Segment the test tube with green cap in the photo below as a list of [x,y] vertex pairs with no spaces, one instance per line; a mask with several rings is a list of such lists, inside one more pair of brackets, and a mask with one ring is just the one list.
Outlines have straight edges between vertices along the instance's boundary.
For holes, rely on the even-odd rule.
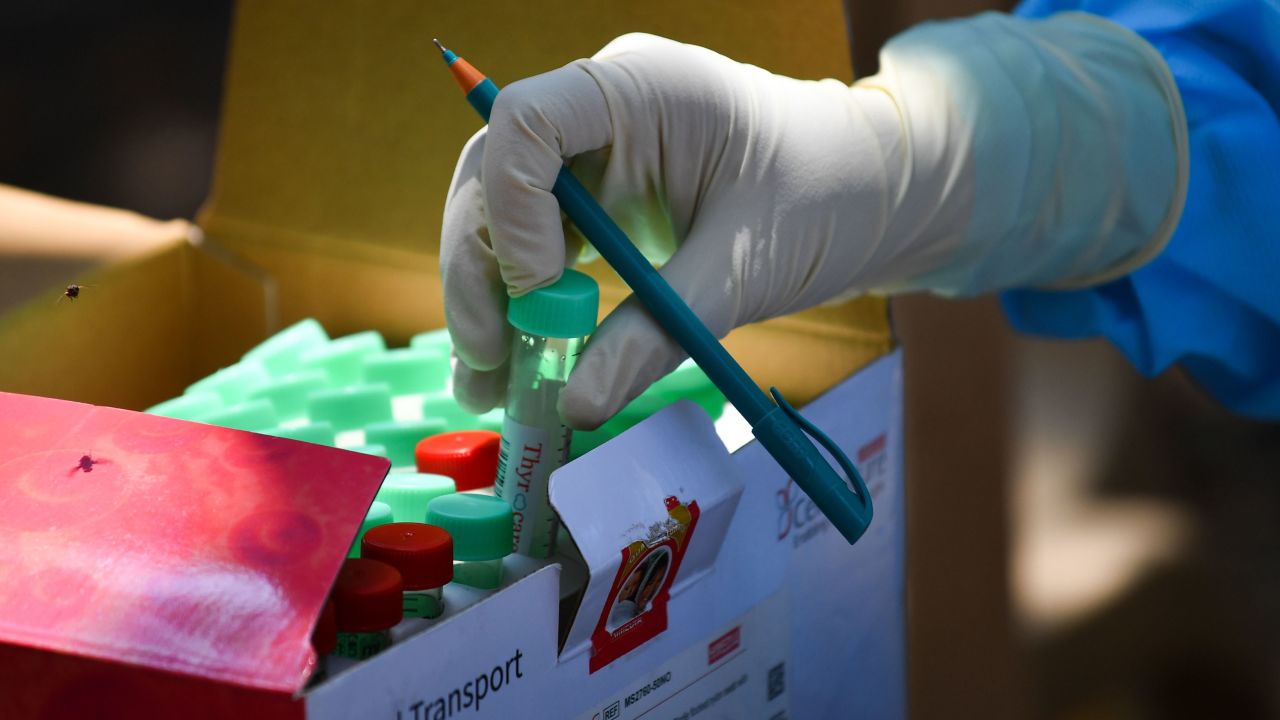
[[393,417],[403,420],[417,418],[422,399],[430,394],[444,392],[447,388],[451,370],[447,351],[428,348],[398,348],[365,356],[362,360],[362,372],[364,381],[370,383],[386,383],[393,394]]
[[312,392],[327,388],[330,382],[327,374],[319,370],[306,370],[277,377],[250,392],[247,399],[262,399],[271,402],[282,419],[292,419],[306,416],[307,396]]
[[438,419],[431,419],[398,421],[394,420],[370,423],[364,427],[365,444],[382,444],[387,450],[387,457],[394,467],[414,467],[414,451],[418,442],[425,438],[445,431],[445,423]]
[[191,385],[185,390],[184,395],[199,392],[213,392],[219,395],[225,403],[232,404],[245,400],[251,392],[269,381],[269,376],[264,366],[256,360],[244,360],[233,365],[223,368]]
[[330,422],[337,431],[353,430],[374,422],[390,420],[392,415],[390,390],[384,383],[319,389],[307,394],[307,414],[311,422]]
[[445,529],[452,538],[454,557],[454,582],[481,589],[495,589],[501,586],[503,574],[503,558],[512,553],[513,513],[508,503],[497,497],[468,493],[439,496],[428,504],[426,523]]
[[495,482],[495,493],[509,504],[514,512],[513,550],[520,554],[541,559],[553,552],[558,522],[549,500],[549,475],[568,460],[572,431],[561,419],[556,404],[588,335],[595,329],[599,302],[599,286],[590,276],[567,268],[555,283],[509,300],[507,318],[515,328],[498,470]]
[[377,493],[376,500],[387,504],[391,509],[396,522],[425,522],[428,506],[431,501],[440,496],[453,494],[456,488],[454,479],[443,475],[427,473],[395,472],[388,475]]
[[384,351],[386,347],[384,338],[377,331],[364,331],[335,339],[328,343],[311,347],[303,351],[298,357],[298,362],[301,368],[318,369],[326,372],[335,385],[345,385],[359,382],[362,373],[361,364],[363,358],[367,355]]
[[265,400],[253,400],[225,407],[200,417],[199,422],[235,429],[251,431],[265,431],[277,425],[278,419],[273,406]]
[[265,434],[311,443],[330,446],[334,445],[336,434],[331,424],[326,422],[297,425],[282,426],[266,431]]

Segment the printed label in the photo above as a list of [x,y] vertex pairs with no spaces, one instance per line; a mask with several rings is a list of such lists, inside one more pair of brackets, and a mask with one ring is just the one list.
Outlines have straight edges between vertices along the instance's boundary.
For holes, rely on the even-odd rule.
[[496,495],[506,500],[513,510],[513,551],[526,556],[542,558],[551,555],[557,531],[557,519],[549,500],[549,474],[567,462],[572,431],[564,425],[552,430],[524,425],[508,416],[504,418],[498,470],[495,485]]
[[389,633],[384,631],[371,633],[338,633],[335,654],[344,657],[356,659],[366,659],[391,646],[391,638]]
[[425,618],[436,618],[442,613],[442,602],[433,592],[405,592],[403,596],[403,613],[404,617]]
[[788,700],[786,659],[789,653],[788,623],[779,619],[788,618],[786,593],[780,591],[737,618],[731,625],[699,642],[692,643],[680,653],[645,673],[631,685],[597,702],[592,708],[578,716],[578,720],[700,720],[704,718],[751,718],[768,719],[786,717]]

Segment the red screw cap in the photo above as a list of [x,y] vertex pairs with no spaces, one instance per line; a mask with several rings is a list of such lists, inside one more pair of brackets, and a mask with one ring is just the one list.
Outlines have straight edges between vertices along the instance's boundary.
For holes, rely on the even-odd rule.
[[483,488],[493,485],[496,476],[500,443],[500,433],[486,430],[473,430],[442,433],[425,438],[418,443],[415,454],[418,472],[444,475],[454,479],[457,491],[462,492]]
[[344,562],[332,591],[332,597],[336,607],[336,623],[338,632],[374,632],[391,628],[403,619],[403,583],[400,573],[393,566],[374,560],[362,558],[349,558]]
[[361,557],[379,561],[395,567],[402,575],[404,590],[419,590],[443,586],[453,579],[453,542],[449,532],[439,527],[423,523],[402,522],[387,524],[373,528],[366,533],[361,543]]
[[336,610],[333,599],[326,601],[313,632],[312,639],[312,644],[317,656],[323,657],[332,653],[337,647],[337,633]]

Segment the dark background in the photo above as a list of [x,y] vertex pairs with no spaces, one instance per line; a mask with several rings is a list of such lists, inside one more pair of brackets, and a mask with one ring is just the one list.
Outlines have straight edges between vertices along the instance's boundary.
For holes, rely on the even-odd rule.
[[[953,301],[911,296],[894,302],[895,320],[906,350],[907,396],[910,673],[913,718],[1262,718],[1280,714],[1280,428],[1235,418],[1212,404],[1176,373],[1146,382],[1103,343],[1059,343],[1012,336],[992,299]],[[0,182],[59,196],[119,207],[162,218],[193,217],[209,188],[231,7],[229,2],[19,2],[0,5]],[[897,3],[851,2],[854,64],[860,75],[874,73],[876,52],[887,37],[923,19],[963,15],[1004,5],[966,0],[915,0]]]

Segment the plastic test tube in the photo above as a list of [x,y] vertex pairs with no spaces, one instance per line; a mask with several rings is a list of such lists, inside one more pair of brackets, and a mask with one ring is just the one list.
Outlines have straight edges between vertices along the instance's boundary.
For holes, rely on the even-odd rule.
[[445,529],[453,539],[454,561],[454,582],[481,589],[495,589],[501,586],[503,574],[503,558],[512,552],[512,509],[506,502],[495,497],[470,493],[460,493],[436,498],[430,502],[427,512],[427,523]]
[[384,480],[375,499],[390,506],[395,523],[411,522],[420,523],[425,521],[428,505],[435,498],[455,492],[455,482],[450,478],[442,475],[423,473],[391,473]]
[[337,639],[337,655],[357,659],[365,659],[389,647],[391,643],[390,630],[403,619],[402,578],[395,568],[379,561],[359,558],[345,560],[334,586],[332,594],[336,609]]
[[397,568],[403,580],[403,613],[406,618],[437,618],[443,611],[443,586],[452,580],[454,571],[452,538],[444,529],[423,523],[409,522],[398,522],[373,528],[363,537],[361,551],[362,558],[380,561]]
[[557,407],[559,396],[585,343],[585,338],[595,329],[600,293],[596,281],[580,272],[566,268],[558,282],[509,301],[507,318],[515,328],[499,462],[495,483],[495,493],[509,503],[514,511],[513,552],[537,558],[546,558],[553,552],[558,522],[549,500],[548,475],[568,461],[572,432],[561,420]]

